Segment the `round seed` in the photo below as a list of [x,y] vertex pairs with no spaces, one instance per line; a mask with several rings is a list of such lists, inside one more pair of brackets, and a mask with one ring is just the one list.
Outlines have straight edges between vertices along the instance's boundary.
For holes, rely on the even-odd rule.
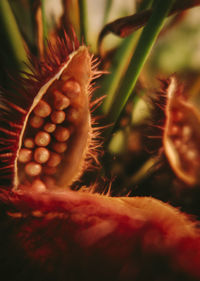
[[49,176],[45,176],[44,179],[44,181],[48,189],[54,189],[54,191],[56,186],[55,179],[54,178]]
[[33,139],[32,138],[28,138],[24,140],[24,146],[27,148],[34,148],[35,144]]
[[38,146],[47,146],[50,142],[51,137],[50,136],[47,132],[41,131],[40,131],[36,134],[35,139],[35,144]]
[[43,147],[39,147],[38,149],[37,147],[34,153],[34,157],[35,161],[42,164],[43,163],[47,162],[50,156],[50,154],[49,150]]
[[50,157],[47,163],[48,166],[51,167],[55,167],[59,165],[61,161],[61,156],[59,154],[52,152],[50,153]]
[[65,96],[61,93],[59,91],[55,90],[53,93],[54,97],[54,106],[56,110],[62,110],[67,108],[70,104],[70,100]]
[[63,93],[68,97],[71,99],[76,98],[81,92],[81,88],[78,82],[73,79],[70,79],[68,80],[63,84],[62,89]]
[[80,116],[80,112],[76,109],[72,108],[70,108],[67,113],[66,118],[69,122],[72,122],[76,124],[77,123],[81,120]]
[[31,117],[30,121],[29,121],[31,126],[34,128],[39,128],[43,125],[44,121],[44,119],[39,116],[35,115],[32,117]]
[[30,176],[36,176],[40,174],[42,170],[42,166],[40,164],[33,162],[28,162],[30,163],[26,164],[25,169],[26,174]]
[[19,162],[24,163],[26,163],[30,161],[32,157],[32,152],[31,150],[26,148],[22,148],[19,153],[19,157],[18,158]]
[[49,133],[51,133],[55,131],[56,127],[56,125],[52,123],[46,123],[44,126],[44,130]]
[[55,167],[51,167],[45,166],[43,169],[44,174],[49,175],[53,175],[57,172],[57,168]]
[[182,131],[183,140],[186,141],[188,141],[192,136],[192,131],[191,127],[187,126],[189,125],[184,125],[186,126],[183,126]]
[[35,106],[34,112],[36,115],[44,118],[50,115],[51,111],[51,108],[48,103],[42,100],[40,100],[36,107]]
[[39,179],[35,179],[32,183],[31,187],[35,190],[33,191],[42,192],[46,191],[46,185]]
[[65,119],[65,112],[60,110],[58,111],[53,111],[51,115],[51,119],[53,123],[58,124],[62,123]]
[[52,144],[52,146],[53,150],[57,152],[58,153],[63,153],[67,148],[67,144],[64,142],[56,142]]
[[180,111],[176,111],[175,113],[174,111],[173,118],[175,122],[179,122],[183,120],[184,116],[183,112]]
[[188,150],[186,154],[186,157],[187,159],[192,161],[193,160],[197,159],[198,155],[197,151],[193,150]]
[[66,141],[70,136],[70,133],[68,129],[63,127],[57,127],[54,133],[54,135],[57,141],[62,142]]

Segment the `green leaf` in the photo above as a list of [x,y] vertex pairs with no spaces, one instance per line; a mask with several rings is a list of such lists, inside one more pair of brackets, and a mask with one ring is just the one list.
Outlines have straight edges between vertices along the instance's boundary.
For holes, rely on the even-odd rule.
[[45,0],[41,0],[41,4],[42,20],[43,33],[43,37],[44,47],[47,43],[48,34],[47,27],[46,17],[45,8]]
[[125,75],[120,89],[121,89],[118,93],[109,109],[107,116],[108,122],[114,123],[118,120],[119,116],[123,109],[134,88],[138,78],[141,70],[148,57],[155,42],[159,33],[162,28],[166,16],[168,15],[169,11],[173,4],[175,0],[165,0],[164,2],[161,0],[157,0],[153,13],[143,31],[140,38]]
[[10,62],[10,65],[14,65],[20,70],[24,70],[25,66],[24,62],[28,63],[27,62],[27,58],[26,54],[22,37],[18,27],[14,16],[11,8],[8,1],[6,0],[1,0],[0,3],[0,24],[1,44],[1,48],[3,48],[3,52],[6,51],[6,55]]
[[84,43],[87,45],[88,40],[87,35],[87,1],[85,0],[80,0],[78,1],[79,3],[79,7],[80,23],[80,37],[81,41],[84,40]]

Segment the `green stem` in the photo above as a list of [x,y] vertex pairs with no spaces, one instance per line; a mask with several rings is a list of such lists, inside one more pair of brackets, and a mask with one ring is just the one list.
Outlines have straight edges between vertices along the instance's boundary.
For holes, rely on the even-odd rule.
[[[120,83],[125,72],[127,68],[132,54],[139,37],[141,33],[141,29],[128,37],[124,39],[122,43],[118,49],[114,58],[113,63],[109,71],[111,74],[107,76],[104,80],[103,85],[101,85],[101,92],[103,92],[107,93],[107,97],[102,107],[103,112],[105,115],[109,112],[112,105],[115,99],[115,95],[117,95]],[[146,9],[151,6],[153,0],[143,0],[138,9],[138,11],[140,11]]]
[[122,44],[118,49],[112,65],[109,71],[112,74],[107,76],[104,80],[103,85],[100,90],[103,92],[108,93],[107,97],[103,105],[102,109],[104,114],[108,113],[114,100],[115,100],[115,93],[117,92],[120,82],[121,79],[127,67],[128,63],[130,59],[130,55],[137,41],[138,37],[141,32],[139,31],[137,32],[124,39],[123,43]]
[[79,1],[79,6],[80,22],[80,40],[84,40],[84,43],[87,45],[88,40],[87,35],[87,5],[86,0],[79,0],[78,3]]
[[45,0],[41,0],[41,4],[42,20],[43,34],[43,38],[44,46],[46,46],[47,42],[48,35],[47,26],[46,18],[45,7]]
[[8,0],[1,0],[0,3],[0,21],[2,40],[1,38],[3,44],[7,49],[7,53],[9,57],[13,62],[20,70],[24,70],[25,66],[24,62],[27,62],[27,58],[24,46],[22,37],[19,30],[14,16],[11,8],[9,4]]
[[144,28],[130,63],[125,75],[125,78],[122,83],[121,89],[115,99],[111,106],[107,115],[107,120],[112,123],[118,120],[119,116],[123,109],[134,88],[138,78],[141,70],[149,55],[159,33],[164,23],[165,18],[167,15],[171,7],[175,0],[157,0],[154,11],[153,11],[152,15],[147,24]]

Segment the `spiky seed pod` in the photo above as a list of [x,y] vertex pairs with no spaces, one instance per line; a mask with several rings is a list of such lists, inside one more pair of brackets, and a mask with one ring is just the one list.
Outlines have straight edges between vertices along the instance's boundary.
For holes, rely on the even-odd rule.
[[[43,62],[31,59],[32,66],[31,70],[33,74],[26,74],[26,78],[21,79],[22,86],[14,91],[6,93],[6,96],[2,94],[1,115],[0,141],[1,151],[1,172],[8,180],[9,187],[19,190],[23,186],[28,186],[34,181],[36,176],[39,176],[39,180],[48,188],[48,183],[45,179],[45,170],[46,166],[53,166],[57,167],[51,176],[56,183],[57,187],[69,187],[77,180],[88,166],[86,162],[91,160],[92,157],[96,159],[95,150],[97,133],[92,127],[92,123],[90,111],[90,102],[92,89],[90,85],[93,78],[97,77],[101,73],[96,70],[95,63],[86,46],[80,46],[75,36],[71,42],[66,34],[64,39],[57,38],[57,43],[54,47],[50,44]],[[49,154],[51,155],[49,160],[44,160]],[[40,153],[45,152],[44,158]],[[5,182],[0,183],[5,187]],[[65,145],[68,149],[63,149]],[[40,155],[37,153],[39,148]]]
[[[139,280],[143,281],[148,280],[153,281],[157,279],[162,280],[176,280],[197,281],[200,277],[199,265],[200,255],[200,237],[195,225],[187,216],[176,209],[156,199],[144,197],[126,198],[114,198],[101,195],[70,191],[64,192],[47,192],[40,193],[40,197],[35,193],[31,192],[19,193],[12,197],[12,205],[8,200],[6,208],[9,215],[6,220],[2,215],[0,238],[4,241],[5,249],[1,246],[1,254],[2,260],[6,260],[6,264],[3,269],[9,280],[55,280],[62,281],[71,280],[75,281],[88,280],[118,280],[122,281]],[[15,261],[11,272],[10,265],[13,260]],[[11,254],[10,247],[13,249]]]
[[163,142],[165,153],[172,168],[178,178],[188,185],[192,186],[196,185],[200,183],[200,177],[199,173],[200,167],[200,153],[199,149],[200,139],[200,115],[197,109],[189,102],[184,98],[182,90],[178,87],[176,79],[172,77],[168,86],[166,93],[166,106],[165,110],[166,120],[164,127]]

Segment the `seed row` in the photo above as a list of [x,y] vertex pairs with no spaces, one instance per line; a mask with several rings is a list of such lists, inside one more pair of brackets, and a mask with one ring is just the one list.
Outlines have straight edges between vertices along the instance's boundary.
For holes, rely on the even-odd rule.
[[[33,178],[32,185],[42,190],[46,189],[45,183],[38,177],[43,172],[44,175],[51,176],[56,174],[57,170],[57,166],[61,163],[62,159],[61,154],[65,152],[68,148],[67,141],[73,131],[68,124],[69,121],[75,125],[80,116],[78,107],[81,103],[81,96],[80,98],[81,90],[80,85],[74,79],[70,79],[62,85],[61,90],[53,89],[47,92],[47,101],[42,99],[38,103],[34,109],[28,121],[28,125],[30,125],[23,141],[23,147],[19,150],[18,161],[24,166],[24,170],[26,175]],[[66,120],[68,128],[66,126],[60,125]],[[34,132],[39,129],[34,136],[32,136]],[[49,181],[54,180],[51,177]],[[31,130],[32,127],[35,130]]]

